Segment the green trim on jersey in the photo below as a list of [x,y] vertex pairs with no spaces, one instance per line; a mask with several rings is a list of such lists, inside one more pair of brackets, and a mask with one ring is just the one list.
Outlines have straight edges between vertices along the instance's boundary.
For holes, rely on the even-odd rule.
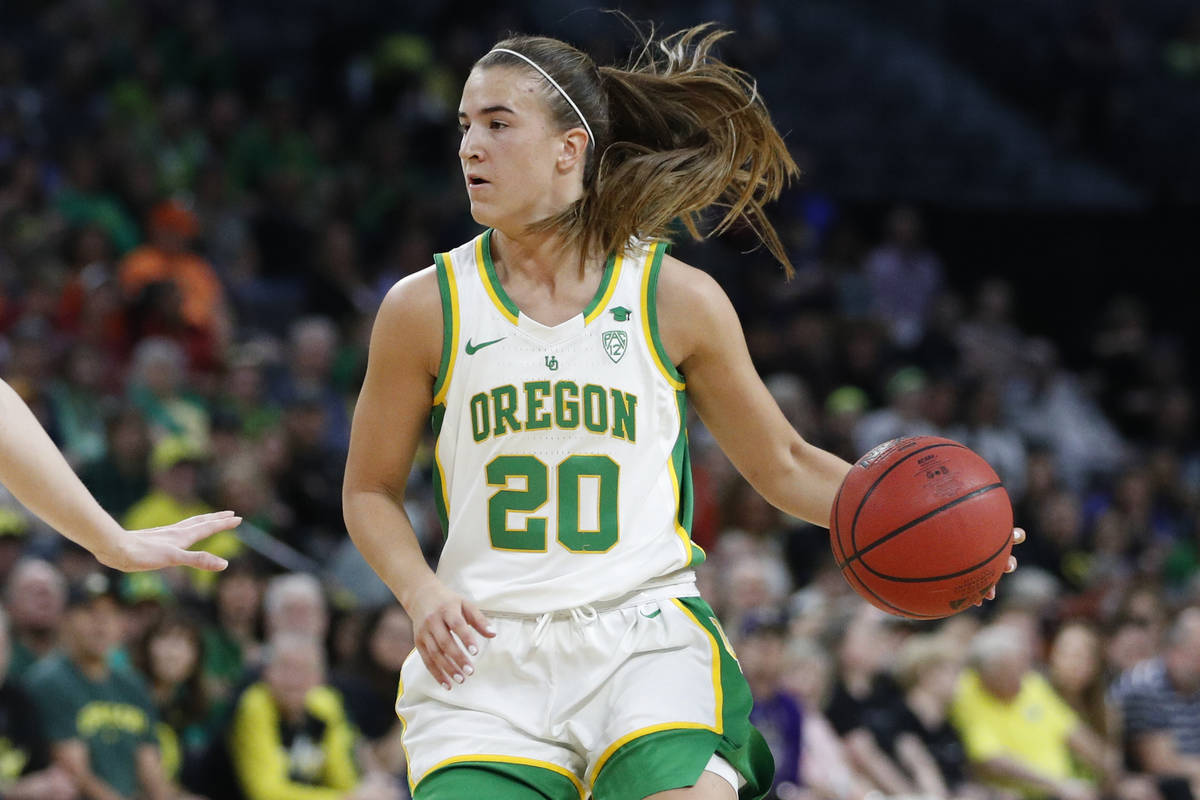
[[443,391],[448,383],[453,367],[457,346],[457,335],[460,327],[455,277],[453,273],[452,262],[447,253],[439,253],[434,256],[437,279],[442,309],[443,327],[442,352],[437,376],[433,389],[435,404],[442,400]]
[[645,289],[645,310],[651,342],[661,366],[671,378],[682,384],[686,382],[684,377],[672,362],[661,339],[657,314],[657,289],[662,260],[668,249],[665,243],[660,242],[653,245],[653,254],[647,267],[648,272]]
[[488,228],[481,236],[476,248],[477,259],[480,272],[486,290],[493,300],[512,322],[516,324],[520,314],[520,309],[505,291],[496,273],[491,254],[491,237],[494,229]]
[[690,447],[687,429],[687,396],[685,391],[676,391],[676,399],[680,422],[680,429],[671,453],[671,464],[677,488],[677,527],[687,535],[687,543],[690,548],[690,559],[687,566],[695,566],[704,562],[706,558],[705,551],[691,540],[694,511],[694,488],[690,460]]
[[435,506],[443,531],[444,538],[448,536],[449,531],[448,518],[448,509],[449,503],[444,470],[437,454],[437,447],[440,440],[440,433],[446,412],[446,406],[442,403],[433,407],[431,414],[431,421],[434,437],[434,463],[432,472]]
[[607,259],[599,286],[595,295],[583,312],[585,323],[590,323],[601,313],[611,299],[611,292],[615,289],[619,272],[619,266],[624,259],[623,255],[612,254]]
[[481,760],[466,760],[438,768],[425,776],[416,786],[413,800],[462,800],[466,798],[485,798],[489,800],[583,800],[582,785],[574,782],[565,775],[547,768],[528,764]]
[[[511,322],[516,324],[520,315],[520,309],[508,295],[497,275],[492,257],[491,240],[494,229],[489,228],[482,235],[476,249],[477,258],[486,291],[493,301]],[[590,323],[606,304],[616,283],[616,277],[619,272],[615,267],[623,257],[613,253],[607,258],[600,283],[595,294],[582,313],[586,322]]]

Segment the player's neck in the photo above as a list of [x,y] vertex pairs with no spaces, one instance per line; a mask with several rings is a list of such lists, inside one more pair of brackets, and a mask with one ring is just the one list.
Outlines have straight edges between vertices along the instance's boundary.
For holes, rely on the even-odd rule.
[[[554,232],[523,232],[516,234],[496,230],[492,237],[492,259],[501,282],[507,285],[511,279],[546,287],[552,291],[564,279],[579,280],[579,250],[566,244]],[[603,261],[587,264],[588,271],[597,266],[603,268]]]

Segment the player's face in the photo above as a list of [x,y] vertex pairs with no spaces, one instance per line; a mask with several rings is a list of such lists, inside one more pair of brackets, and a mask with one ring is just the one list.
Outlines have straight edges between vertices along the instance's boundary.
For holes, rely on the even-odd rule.
[[527,70],[509,67],[474,68],[465,84],[458,114],[461,133],[459,156],[474,219],[479,223],[502,229],[518,230],[525,225],[560,212],[570,200],[561,196],[562,176],[558,158],[563,146],[563,137],[550,120],[541,80]]

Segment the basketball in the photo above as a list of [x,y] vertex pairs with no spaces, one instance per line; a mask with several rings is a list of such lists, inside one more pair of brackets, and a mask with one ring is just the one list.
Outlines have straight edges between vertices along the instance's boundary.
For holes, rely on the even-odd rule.
[[897,438],[875,447],[856,462],[837,492],[831,517],[831,545],[843,576],[863,599],[892,614],[917,619],[934,619],[950,616],[977,603],[1003,575],[1012,546],[1013,514],[1010,499],[995,471],[982,457],[958,442],[933,435]]

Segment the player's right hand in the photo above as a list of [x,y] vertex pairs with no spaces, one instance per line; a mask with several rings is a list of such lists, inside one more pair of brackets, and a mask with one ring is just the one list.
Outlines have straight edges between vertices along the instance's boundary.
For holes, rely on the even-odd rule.
[[488,619],[474,604],[447,588],[439,582],[435,582],[407,609],[413,622],[416,647],[432,677],[448,691],[454,683],[462,683],[474,672],[471,657],[479,653],[479,640],[476,634],[491,638],[495,636],[495,631]]

